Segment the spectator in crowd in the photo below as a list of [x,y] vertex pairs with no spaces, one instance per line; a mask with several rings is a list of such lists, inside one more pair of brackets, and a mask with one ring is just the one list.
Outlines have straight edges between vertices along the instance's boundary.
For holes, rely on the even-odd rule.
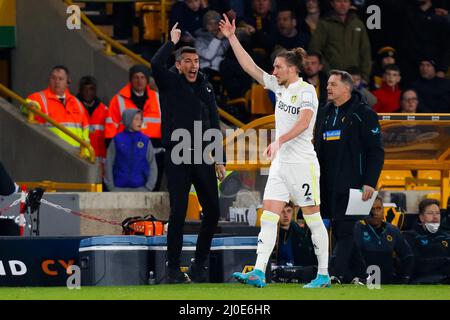
[[410,283],[417,284],[425,284],[450,283],[450,234],[444,231],[440,227],[441,217],[439,200],[431,199],[423,199],[419,205],[419,223],[414,230],[404,232],[405,237],[413,251],[415,262],[414,272]]
[[[226,98],[230,100],[238,98],[245,97],[246,92],[251,88],[252,83],[252,79],[240,66],[232,49],[228,48],[227,52],[224,59],[221,63],[219,69],[224,92],[226,92]],[[249,116],[250,116],[245,104],[241,104],[230,106],[226,106],[226,102],[223,107],[228,112],[246,124],[249,120]],[[250,36],[243,32],[238,32],[237,36],[241,43],[248,52],[251,52]]]
[[351,4],[351,0],[331,0],[330,2],[334,10],[330,16],[320,20],[316,30],[312,37],[309,49],[321,53],[323,57],[324,64],[327,68],[345,70],[353,66],[359,67],[362,72],[363,81],[368,83],[371,71],[371,49],[369,40],[367,34],[365,24],[359,19],[355,13],[349,12]]
[[[69,92],[68,87],[71,82],[68,68],[60,65],[53,68],[50,75],[49,83],[49,87],[42,91],[31,94],[28,99],[39,103],[42,112],[83,140],[89,143],[89,122],[86,111],[80,101],[73,95]],[[49,124],[45,125],[56,135],[74,147],[81,147],[78,142],[55,127]],[[46,122],[42,117],[36,116],[36,121],[44,125]]]
[[399,109],[401,91],[399,85],[401,79],[400,70],[397,65],[387,65],[384,70],[382,87],[372,92],[377,99],[377,104],[372,108],[378,113],[390,113],[394,112]]
[[301,22],[300,26],[306,25],[307,27],[307,32],[311,35],[314,33],[317,28],[321,15],[321,1],[319,0],[306,0],[305,2],[304,0],[305,6],[306,15],[304,19],[304,24],[302,23]]
[[[301,227],[293,218],[294,210],[294,206],[292,202],[286,204],[280,217],[280,230],[278,236],[276,255],[277,259],[277,265],[313,266],[317,266],[317,258],[314,252],[314,247],[311,238],[311,233],[309,229],[305,227]],[[313,279],[316,273],[312,273],[311,279]]]
[[411,5],[407,6],[402,15],[404,16],[403,25],[400,29],[401,34],[400,51],[400,65],[406,85],[410,85],[419,75],[416,68],[423,57],[433,57],[435,62],[436,76],[440,78],[444,78],[450,64],[450,35],[450,23],[442,16],[436,14],[436,9],[433,5],[432,0],[419,0],[415,1],[411,1]]
[[400,107],[399,112],[402,113],[417,113],[421,111],[418,108],[419,104],[419,100],[418,95],[416,90],[412,89],[408,89],[403,91],[400,97]]
[[125,126],[121,123],[123,112],[128,109],[137,109],[142,111],[143,120],[143,124],[141,128],[142,132],[151,139],[152,145],[155,149],[159,175],[156,185],[155,190],[159,190],[162,177],[164,158],[161,147],[162,147],[161,138],[161,114],[159,97],[156,91],[152,90],[149,85],[150,70],[145,65],[135,65],[129,69],[129,83],[119,91],[119,93],[113,97],[109,105],[109,114],[106,120],[105,134],[106,144],[117,134],[123,131]]
[[169,28],[170,30],[177,21],[182,31],[182,37],[180,45],[189,45],[193,46],[195,41],[195,34],[198,30],[202,28],[203,24],[203,15],[207,12],[206,6],[203,0],[185,0],[181,1],[178,1],[174,3],[171,9],[169,19]]
[[215,11],[208,11],[203,18],[203,30],[201,30],[196,33],[197,37],[195,43],[196,48],[200,58],[200,67],[203,72],[208,75],[215,75],[219,73],[219,67],[225,56],[226,52],[229,47],[229,42],[223,35],[219,29],[219,22],[221,18],[220,14]]
[[84,107],[88,114],[89,124],[89,133],[90,142],[95,151],[96,157],[100,164],[104,164],[106,156],[105,134],[104,134],[106,119],[108,116],[108,109],[97,96],[97,82],[95,78],[91,76],[83,76],[79,82],[79,90],[77,97]]
[[1,162],[0,163],[0,195],[3,196],[8,196],[13,194],[14,193],[18,192],[19,188],[19,187],[12,179],[6,170]]
[[[349,199],[349,192],[350,188],[362,190],[362,200],[367,201],[372,197],[384,163],[384,151],[381,139],[381,130],[377,115],[367,104],[359,91],[353,90],[353,81],[351,75],[344,71],[332,71],[328,83],[328,97],[329,103],[318,111],[314,140],[316,151],[320,165],[320,188],[322,213],[324,217],[332,219],[332,233],[335,239],[335,244],[332,257],[333,274],[335,282],[342,282],[352,257],[357,255],[358,249],[354,244],[354,226],[356,221],[355,216],[349,216],[345,215]],[[360,278],[364,278],[364,275],[355,275]]]
[[377,103],[377,98],[367,89],[362,80],[361,70],[357,67],[350,67],[347,71],[352,77],[353,83],[355,90],[359,91],[365,98],[369,106],[372,107]]
[[302,77],[309,83],[315,87],[317,95],[319,99],[319,108],[323,106],[327,103],[327,86],[328,78],[327,74],[323,71],[324,67],[322,61],[322,57],[320,53],[309,51],[305,60],[304,67],[304,71]]
[[158,175],[158,171],[155,159],[153,148],[149,137],[141,132],[143,121],[142,111],[135,109],[128,109],[123,112],[122,119],[124,130],[115,136],[108,147],[106,163],[105,183],[109,191],[121,192],[126,191],[131,191],[135,192],[140,191],[149,192],[154,189]]
[[444,17],[450,24],[450,16],[449,12],[450,8],[450,1],[448,0],[434,0],[433,3],[433,4],[435,7],[435,11],[436,15]]
[[289,9],[283,9],[277,13],[276,24],[276,30],[270,34],[271,47],[270,51],[272,52],[281,48],[289,50],[294,48],[301,47],[306,49],[308,47],[310,38],[309,34],[308,34],[302,30],[297,29],[297,19],[293,11]]
[[[404,13],[408,2],[413,2],[410,0],[365,0],[361,16],[361,20],[366,22],[368,26],[368,34],[372,49],[372,56],[376,57],[381,48],[390,47],[397,45],[401,42],[401,31],[399,27],[403,25]],[[380,64],[377,74],[380,78],[380,84],[383,68]],[[397,63],[400,61],[390,62],[389,64]],[[368,10],[370,6],[372,10]],[[374,11],[373,6],[376,6]]]
[[209,10],[213,10],[217,12],[221,15],[221,14],[225,14],[231,19],[236,19],[237,17],[237,13],[234,8],[235,2],[232,0],[209,0],[207,1]]
[[437,76],[436,69],[436,63],[434,59],[426,58],[420,62],[420,78],[411,85],[418,93],[424,108],[427,112],[436,113],[450,113],[450,79],[443,79]]
[[276,27],[276,19],[275,15],[271,10],[271,0],[252,0],[252,12],[245,16],[238,26],[248,32],[252,37],[253,50],[256,50],[261,55],[261,59],[265,64],[269,64],[270,50],[270,46],[267,40],[272,32]]
[[396,54],[396,50],[391,47],[384,47],[377,51],[376,61],[374,62],[374,66],[372,72],[372,76],[370,86],[372,90],[375,90],[381,88],[383,79],[383,73],[386,66],[392,64],[397,64]]
[[409,282],[413,269],[413,255],[411,249],[398,228],[389,223],[384,221],[384,212],[383,201],[381,197],[377,196],[372,207],[369,217],[356,223],[354,234],[356,243],[359,247],[363,257],[367,266],[374,265],[379,266],[381,273],[381,283],[386,284],[401,283],[405,284]]

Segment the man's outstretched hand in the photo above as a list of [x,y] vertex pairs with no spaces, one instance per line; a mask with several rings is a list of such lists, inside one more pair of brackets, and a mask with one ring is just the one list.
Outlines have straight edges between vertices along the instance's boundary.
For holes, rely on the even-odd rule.
[[232,22],[231,24],[226,14],[223,14],[223,19],[219,22],[219,26],[220,30],[225,37],[228,38],[229,38],[233,35],[234,35],[236,30],[235,19],[232,20]]
[[181,30],[177,28],[178,24],[178,22],[176,22],[172,28],[170,32],[171,41],[176,45],[180,40],[181,36]]

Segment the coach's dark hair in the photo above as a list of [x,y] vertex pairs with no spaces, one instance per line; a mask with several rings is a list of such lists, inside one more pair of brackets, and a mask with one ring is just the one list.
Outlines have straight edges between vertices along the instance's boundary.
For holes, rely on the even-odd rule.
[[286,61],[288,65],[292,66],[296,66],[300,72],[302,70],[304,61],[307,55],[306,51],[303,48],[299,47],[294,49],[287,51],[289,50],[282,50],[278,53],[277,53],[276,57],[283,57]]
[[440,203],[438,200],[434,199],[423,199],[419,204],[419,215],[420,215],[424,214],[427,207],[434,204],[438,206],[440,209]]
[[339,70],[331,70],[330,72],[330,76],[333,75],[340,76],[342,82],[348,86],[349,86],[351,92],[352,91],[353,91],[354,86],[352,77],[348,72]]
[[191,53],[199,55],[196,49],[192,47],[188,46],[184,46],[180,48],[175,52],[175,59],[176,61],[180,61],[182,59],[182,55],[185,53]]

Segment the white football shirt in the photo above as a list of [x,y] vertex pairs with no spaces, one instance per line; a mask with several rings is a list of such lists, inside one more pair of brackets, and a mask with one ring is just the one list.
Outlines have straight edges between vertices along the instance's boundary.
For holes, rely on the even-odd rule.
[[277,155],[278,161],[290,163],[298,163],[307,162],[316,159],[316,154],[312,143],[314,127],[317,115],[318,107],[318,100],[315,88],[301,78],[297,81],[289,85],[288,88],[279,85],[275,76],[264,73],[263,77],[265,89],[266,88],[274,92],[276,96],[275,119],[276,139],[289,131],[299,119],[301,110],[309,109],[314,112],[308,128],[298,136],[284,144]]

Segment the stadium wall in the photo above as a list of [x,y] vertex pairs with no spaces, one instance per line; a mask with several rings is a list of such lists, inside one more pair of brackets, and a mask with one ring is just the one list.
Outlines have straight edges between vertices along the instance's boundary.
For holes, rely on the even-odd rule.
[[98,166],[80,158],[78,148],[74,148],[69,145],[45,128],[38,124],[30,125],[27,121],[26,117],[20,113],[18,107],[12,105],[0,97],[0,159],[16,181],[38,181],[49,180],[59,182],[86,183],[97,183],[101,182]]

